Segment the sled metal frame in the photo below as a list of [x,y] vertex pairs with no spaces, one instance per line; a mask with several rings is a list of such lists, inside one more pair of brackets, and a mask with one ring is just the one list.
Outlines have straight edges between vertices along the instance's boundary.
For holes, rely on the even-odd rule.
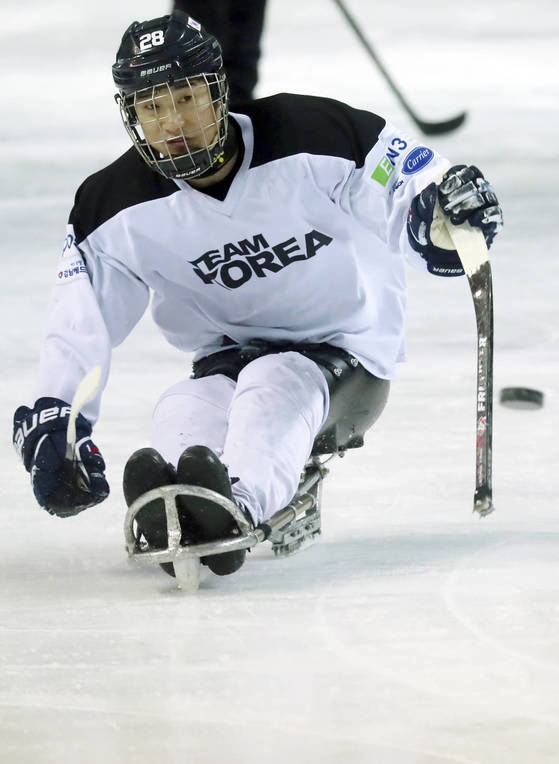
[[[285,556],[296,551],[320,534],[320,516],[321,484],[328,471],[324,465],[332,456],[321,462],[318,456],[312,457],[305,467],[296,495],[290,503],[259,526],[253,527],[237,504],[209,489],[183,484],[163,486],[149,491],[137,498],[129,507],[124,520],[124,533],[128,557],[135,564],[150,564],[173,563],[179,587],[190,590],[198,589],[200,558],[207,556],[251,548],[268,539],[276,556]],[[221,506],[233,516],[241,534],[232,538],[203,543],[181,545],[182,534],[176,500],[178,496],[192,496],[208,499]],[[142,538],[136,522],[136,516],[143,507],[155,499],[163,499],[167,522],[168,548],[154,551]]]

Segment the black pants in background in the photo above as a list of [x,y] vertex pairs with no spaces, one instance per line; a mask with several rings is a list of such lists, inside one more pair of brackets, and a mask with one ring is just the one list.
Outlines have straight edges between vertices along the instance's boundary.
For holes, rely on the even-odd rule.
[[257,81],[257,73],[260,54],[260,41],[263,29],[266,0],[174,0],[174,9],[183,11],[201,23],[204,28],[218,39],[222,47],[225,67],[230,87],[230,99],[231,105],[253,99],[253,91]]

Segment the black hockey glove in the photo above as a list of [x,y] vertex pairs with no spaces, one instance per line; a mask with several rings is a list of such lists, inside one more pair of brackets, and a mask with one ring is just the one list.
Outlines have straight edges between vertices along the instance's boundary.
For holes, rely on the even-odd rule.
[[432,183],[413,199],[408,216],[407,229],[410,245],[426,260],[428,269],[432,273],[443,276],[458,276],[464,273],[457,251],[438,247],[431,239],[431,227],[437,198],[443,212],[449,217],[451,223],[458,225],[466,221],[483,232],[488,248],[492,244],[494,237],[504,225],[502,211],[492,186],[475,166],[458,165],[451,168],[446,172],[439,186]]
[[66,459],[66,436],[70,406],[57,398],[44,397],[37,400],[33,409],[21,405],[15,413],[13,443],[31,477],[34,494],[39,504],[51,514],[63,517],[75,515],[83,510],[104,500],[109,494],[109,487],[104,475],[105,463],[98,449],[90,439],[92,428],[83,415],[79,414],[76,421],[76,441],[73,460]]

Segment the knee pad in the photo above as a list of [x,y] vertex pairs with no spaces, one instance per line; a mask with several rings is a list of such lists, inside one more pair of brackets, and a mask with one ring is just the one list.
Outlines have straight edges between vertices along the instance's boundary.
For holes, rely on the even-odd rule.
[[327,392],[327,386],[324,375],[316,363],[312,360],[295,351],[289,351],[264,355],[250,362],[239,374],[238,383],[243,386],[254,384],[265,384],[289,393],[304,394],[318,388],[322,393]]
[[211,376],[198,379],[186,378],[168,388],[160,397],[154,408],[153,416],[164,407],[167,400],[173,397],[195,398],[217,405],[223,401],[223,407],[227,408],[231,396],[235,387],[235,383],[230,379],[220,374]]
[[164,457],[166,461],[175,464],[186,447],[194,445],[205,445],[219,455],[222,451],[226,435],[228,409],[234,392],[235,384],[232,380],[220,375],[197,380],[186,379],[172,386],[165,391],[154,408],[152,423],[152,444]]
[[307,418],[310,410],[318,412],[320,428],[328,416],[329,394],[327,382],[322,372],[315,362],[297,352],[288,351],[262,356],[249,363],[239,374],[237,391],[238,395],[251,388],[267,389],[271,393],[289,400],[292,406]]

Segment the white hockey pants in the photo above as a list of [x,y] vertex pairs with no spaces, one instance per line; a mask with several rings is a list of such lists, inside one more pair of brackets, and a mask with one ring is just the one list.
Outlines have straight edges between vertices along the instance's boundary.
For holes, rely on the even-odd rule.
[[257,525],[290,502],[296,491],[303,468],[311,452],[315,438],[326,420],[329,406],[329,390],[324,375],[313,361],[296,352],[284,352],[262,356],[250,363],[240,372],[237,383],[220,374],[197,379],[185,379],[167,390],[156,405],[153,417],[152,446],[169,462],[175,465],[185,448],[192,445],[205,445],[214,451],[228,468],[230,476],[240,478],[233,485],[233,493],[249,510]]

